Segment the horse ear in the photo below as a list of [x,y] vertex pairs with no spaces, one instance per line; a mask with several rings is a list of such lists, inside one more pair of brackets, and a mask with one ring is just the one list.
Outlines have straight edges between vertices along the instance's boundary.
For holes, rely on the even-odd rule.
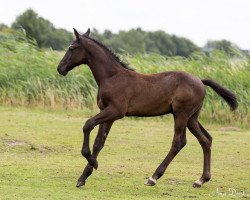
[[80,34],[78,32],[75,28],[73,28],[74,32],[74,34],[77,40],[79,41],[80,39]]
[[88,29],[84,35],[85,35],[89,36],[90,34],[90,28],[88,28]]

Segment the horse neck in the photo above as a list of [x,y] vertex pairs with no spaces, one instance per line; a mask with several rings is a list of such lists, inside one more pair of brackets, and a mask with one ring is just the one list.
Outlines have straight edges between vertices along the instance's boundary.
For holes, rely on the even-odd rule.
[[101,47],[96,44],[92,44],[90,48],[88,48],[89,53],[88,54],[87,64],[90,68],[95,79],[98,85],[99,86],[107,80],[108,78],[113,76],[120,71],[124,69],[118,65],[120,64],[111,56],[109,52],[107,52]]

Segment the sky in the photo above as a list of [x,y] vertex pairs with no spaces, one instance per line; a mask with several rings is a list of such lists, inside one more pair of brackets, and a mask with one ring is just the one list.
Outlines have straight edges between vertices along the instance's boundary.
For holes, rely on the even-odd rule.
[[163,30],[168,33],[189,38],[192,41],[199,46],[203,46],[209,40],[217,40],[226,39],[236,44],[243,49],[250,49],[250,0],[71,0],[67,1],[53,0],[0,0],[0,22],[9,25],[14,21],[16,17],[27,9],[31,8],[44,18],[52,22],[58,28],[64,28],[71,31],[73,27],[78,29],[83,32],[90,28],[94,27],[101,31],[108,29],[114,32],[140,27],[144,30],[149,31]]

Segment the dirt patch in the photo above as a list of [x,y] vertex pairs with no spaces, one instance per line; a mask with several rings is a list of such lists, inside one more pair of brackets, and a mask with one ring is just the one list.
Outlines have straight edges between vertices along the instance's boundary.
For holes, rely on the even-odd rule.
[[218,130],[221,131],[240,131],[240,128],[236,127],[222,127]]
[[8,141],[5,143],[9,146],[24,146],[29,144],[23,141],[13,140],[12,141]]
[[45,153],[51,151],[51,148],[50,148],[46,146],[40,145],[42,146],[35,146],[31,144],[30,146],[30,150],[37,151],[39,151],[41,153]]
[[177,185],[181,183],[182,183],[182,181],[178,179],[170,179],[169,178],[168,183],[172,185]]
[[34,151],[39,151],[41,153],[45,153],[50,151],[53,150],[49,147],[42,145],[37,146],[32,144],[28,142],[17,140],[12,140],[10,141],[6,141],[5,143],[7,146],[14,147],[18,146],[21,147],[29,148],[29,150]]

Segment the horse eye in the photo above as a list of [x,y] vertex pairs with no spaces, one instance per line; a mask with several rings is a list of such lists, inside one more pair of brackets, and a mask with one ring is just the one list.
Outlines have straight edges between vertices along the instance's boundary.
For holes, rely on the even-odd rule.
[[76,49],[77,48],[81,46],[77,44],[71,44],[69,47],[70,50]]

